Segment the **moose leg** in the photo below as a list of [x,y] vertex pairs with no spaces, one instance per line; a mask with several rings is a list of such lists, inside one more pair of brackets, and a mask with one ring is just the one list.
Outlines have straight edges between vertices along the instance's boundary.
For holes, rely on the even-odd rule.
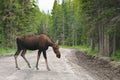
[[46,68],[47,66],[48,71],[50,71],[50,69],[48,65],[46,53],[46,51],[43,51],[43,55],[46,63]]
[[31,68],[31,67],[28,61],[25,57],[26,50],[23,50],[22,54],[21,52],[21,55],[28,65],[29,68]]
[[41,53],[40,49],[38,52],[37,58],[36,69],[39,70],[38,65]]
[[21,50],[17,50],[15,54],[14,55],[16,67],[19,71],[21,69],[18,67],[17,58],[20,53]]

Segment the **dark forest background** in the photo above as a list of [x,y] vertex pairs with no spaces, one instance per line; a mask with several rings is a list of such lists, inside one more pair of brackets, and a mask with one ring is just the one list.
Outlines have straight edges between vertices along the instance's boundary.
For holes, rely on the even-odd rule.
[[60,45],[75,46],[84,46],[89,47],[91,51],[97,50],[99,55],[104,56],[109,56],[107,57],[114,56],[120,56],[120,0],[63,0],[61,4],[60,5],[58,0],[55,0],[53,8],[51,12],[52,13],[47,13],[41,12],[37,5],[37,4],[36,0],[0,0],[0,48],[3,49],[16,48],[16,44],[15,42],[16,36],[33,35],[37,34],[44,33],[51,37],[54,41],[59,40],[60,41]]

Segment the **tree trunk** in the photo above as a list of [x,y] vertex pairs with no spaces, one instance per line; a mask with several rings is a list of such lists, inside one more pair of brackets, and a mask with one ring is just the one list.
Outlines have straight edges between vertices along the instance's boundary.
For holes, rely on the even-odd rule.
[[104,48],[104,44],[103,46],[104,43],[103,38],[104,40],[103,30],[103,26],[99,25],[99,53],[100,55],[104,55],[104,49],[103,51]]
[[90,42],[91,46],[90,44],[90,49],[92,52],[95,48],[95,45],[93,37],[92,39],[91,37]]
[[62,39],[62,45],[65,45],[65,28],[64,25],[65,27],[64,23],[65,21],[64,22],[65,18],[63,13],[63,20],[62,24],[63,22],[62,27],[62,37],[61,35]]
[[72,44],[74,47],[75,43],[75,30],[74,23],[72,23]]
[[113,46],[112,55],[114,56],[116,52],[116,37],[114,32],[113,39]]
[[110,56],[109,43],[109,35],[105,34],[104,37],[104,52],[103,56],[108,56],[106,57]]

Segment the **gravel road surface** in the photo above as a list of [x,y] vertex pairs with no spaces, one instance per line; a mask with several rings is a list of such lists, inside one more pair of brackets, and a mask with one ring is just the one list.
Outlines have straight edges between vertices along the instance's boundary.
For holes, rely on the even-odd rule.
[[[27,64],[26,63],[22,57],[20,55],[18,58],[18,64],[21,69],[22,70],[18,70],[15,68],[14,57],[12,56],[0,57],[0,80],[102,80],[92,74],[88,71],[82,66],[78,65],[75,62],[69,61],[73,59],[72,58],[77,61],[78,60],[75,55],[75,50],[71,49],[65,49],[61,48],[60,50],[61,54],[62,55],[60,59],[57,58],[55,54],[51,48],[50,48],[47,50],[48,64],[51,70],[49,72],[46,68],[45,60],[44,59],[42,53],[41,55],[39,63],[39,70],[36,70],[35,66],[36,64],[37,55],[37,51],[35,51],[27,52],[26,57],[30,63],[32,68],[28,68]],[[109,80],[111,79],[107,79],[105,80]]]

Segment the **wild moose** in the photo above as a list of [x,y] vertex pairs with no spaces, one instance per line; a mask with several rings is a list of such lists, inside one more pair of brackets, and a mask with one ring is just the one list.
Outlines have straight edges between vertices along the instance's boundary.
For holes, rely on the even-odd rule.
[[20,36],[16,38],[17,48],[17,50],[15,54],[14,55],[16,67],[19,71],[20,68],[18,67],[17,58],[21,51],[22,51],[21,55],[28,65],[29,68],[31,68],[31,67],[28,61],[25,57],[26,50],[38,50],[37,60],[36,67],[37,71],[39,69],[38,66],[38,64],[41,52],[43,52],[43,54],[46,64],[47,69],[50,70],[49,66],[48,65],[46,53],[46,51],[50,45],[53,49],[53,50],[58,58],[62,57],[61,56],[57,42],[59,41],[56,42],[56,43],[51,40],[48,36],[44,34],[39,34],[41,35],[27,36]]

